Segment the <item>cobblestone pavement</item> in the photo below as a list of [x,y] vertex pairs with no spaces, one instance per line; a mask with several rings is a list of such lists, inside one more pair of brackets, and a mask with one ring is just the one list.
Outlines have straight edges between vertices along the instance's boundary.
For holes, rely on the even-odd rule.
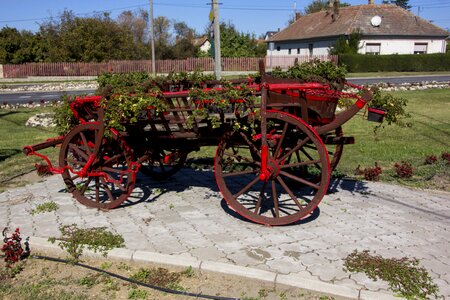
[[[308,219],[290,226],[270,227],[254,224],[242,219],[228,207],[218,191],[212,172],[183,169],[169,181],[160,183],[139,176],[137,187],[131,198],[123,207],[107,212],[86,208],[66,194],[61,176],[53,176],[43,182],[7,191],[0,195],[0,226],[20,227],[23,236],[51,237],[59,235],[58,226],[75,223],[87,227],[104,226],[124,236],[127,248],[169,254],[179,254],[204,261],[214,261],[271,271],[280,274],[296,274],[334,284],[361,290],[387,292],[388,285],[380,281],[374,282],[364,275],[346,273],[343,269],[343,259],[354,250],[370,250],[385,257],[418,257],[439,286],[441,294],[450,300],[450,194],[442,192],[424,192],[387,184],[352,181],[333,181],[330,194],[326,196],[314,214]],[[59,204],[58,211],[31,215],[30,210],[40,204],[51,200]]]

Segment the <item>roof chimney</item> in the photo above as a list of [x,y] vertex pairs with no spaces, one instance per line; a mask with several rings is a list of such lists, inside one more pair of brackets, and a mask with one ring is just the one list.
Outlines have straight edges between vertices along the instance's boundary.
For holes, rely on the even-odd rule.
[[333,11],[332,18],[333,22],[336,20],[339,14],[340,0],[334,0],[333,5]]
[[374,3],[374,0],[368,0],[368,4],[371,5],[375,4]]

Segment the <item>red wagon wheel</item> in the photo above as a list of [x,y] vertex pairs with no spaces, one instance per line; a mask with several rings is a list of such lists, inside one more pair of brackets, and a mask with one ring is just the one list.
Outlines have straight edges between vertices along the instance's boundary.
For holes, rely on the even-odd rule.
[[68,189],[79,202],[89,207],[104,209],[111,209],[116,207],[125,201],[133,190],[135,183],[135,174],[131,171],[134,167],[133,163],[132,154],[123,139],[113,134],[109,137],[102,137],[99,145],[99,149],[96,149],[95,144],[96,138],[100,134],[100,125],[95,123],[89,123],[76,126],[71,130],[64,140],[61,147],[59,161],[60,167],[65,169],[62,176]]
[[[253,134],[241,130],[231,131],[226,134],[218,146],[215,161],[215,174],[217,183],[227,203],[238,213],[244,217],[258,223],[269,225],[283,225],[295,222],[310,215],[320,202],[326,193],[330,177],[330,168],[327,151],[320,138],[311,127],[298,118],[287,113],[275,111],[267,111],[266,115],[267,123],[267,130],[266,134],[269,148],[267,162],[268,176],[261,176],[262,167],[261,134]],[[261,132],[260,127],[256,128]]]
[[182,168],[187,158],[187,153],[175,148],[167,149],[158,148],[156,149],[152,149],[148,160],[142,163],[141,164],[140,170],[143,174],[152,178],[156,180],[164,180],[169,178],[177,172]]

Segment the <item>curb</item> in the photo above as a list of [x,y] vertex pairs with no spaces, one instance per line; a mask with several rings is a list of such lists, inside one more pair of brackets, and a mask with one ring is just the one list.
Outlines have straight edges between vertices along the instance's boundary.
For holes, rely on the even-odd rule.
[[[122,248],[116,248],[109,251],[107,257],[112,260],[159,264],[183,267],[192,267],[202,271],[202,270],[236,276],[273,283],[275,285],[280,284],[315,292],[347,299],[370,300],[397,300],[400,298],[384,293],[346,287],[320,281],[304,275],[294,274],[282,275],[274,272],[261,270],[258,269],[211,261],[201,261],[191,257],[187,257],[183,255],[170,255],[152,252]],[[65,252],[55,244],[50,243],[47,238],[34,237],[30,237],[30,247],[35,252],[43,251],[49,253],[63,255]],[[82,255],[92,258],[104,258],[101,254],[88,250],[84,250]]]

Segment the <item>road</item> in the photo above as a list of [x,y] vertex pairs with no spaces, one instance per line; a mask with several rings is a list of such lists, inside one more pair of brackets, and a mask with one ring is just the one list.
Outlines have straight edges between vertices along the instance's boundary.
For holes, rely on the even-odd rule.
[[359,78],[347,78],[350,83],[362,85],[367,84],[372,84],[384,82],[393,84],[410,83],[416,83],[426,81],[449,82],[450,82],[450,75],[425,75],[421,76],[410,76],[388,77],[381,77]]
[[[11,104],[32,102],[39,102],[42,100],[48,101],[59,100],[64,93],[71,95],[79,95],[92,94],[96,90],[73,90],[71,91],[62,91],[40,92],[27,92],[5,93],[0,93],[0,104],[6,103]],[[450,75],[425,75],[421,76],[414,76],[392,77],[382,77],[360,78],[349,78],[350,83],[361,85],[378,83],[382,82],[386,82],[394,84],[405,83],[414,83],[426,81],[449,82],[450,84]]]
[[93,94],[95,90],[72,90],[70,91],[61,91],[39,92],[32,91],[28,92],[2,93],[0,93],[0,104],[6,103],[11,104],[24,103],[33,102],[48,101],[59,100],[63,94],[74,95],[82,95]]

